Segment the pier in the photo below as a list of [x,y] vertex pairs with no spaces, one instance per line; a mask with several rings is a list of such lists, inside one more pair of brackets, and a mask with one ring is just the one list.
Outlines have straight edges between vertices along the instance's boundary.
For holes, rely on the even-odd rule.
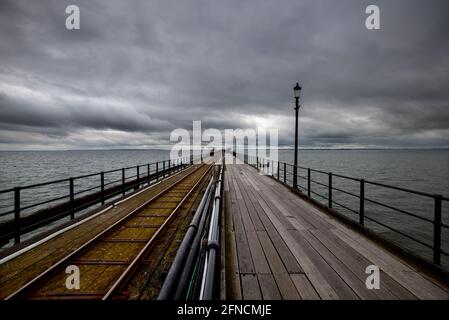
[[[356,227],[307,197],[307,193],[289,186],[280,165],[260,164],[258,158],[255,165],[226,153],[222,153],[207,160],[184,161],[166,171],[150,171],[142,177],[137,169],[137,185],[123,185],[114,191],[121,196],[106,202],[104,189],[93,197],[95,203],[105,204],[61,226],[9,248],[0,259],[0,299],[119,299],[146,300],[150,299],[305,300],[449,299],[449,290],[446,274],[438,264],[421,264],[375,238],[362,227]],[[80,273],[80,286],[77,290],[67,286],[68,266],[76,266]],[[370,265],[379,268],[380,288],[367,288]],[[20,235],[24,231],[10,227],[11,231],[4,238]],[[68,215],[71,201],[58,208]],[[57,207],[45,212],[51,217],[59,215]],[[259,167],[269,168],[269,174],[264,173]],[[125,187],[133,190],[128,194],[124,194]]]

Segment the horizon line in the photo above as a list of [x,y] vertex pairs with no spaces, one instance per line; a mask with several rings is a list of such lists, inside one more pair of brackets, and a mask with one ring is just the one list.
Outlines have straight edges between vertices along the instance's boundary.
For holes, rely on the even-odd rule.
[[[0,150],[0,152],[56,152],[79,151],[170,151],[170,148],[76,148],[72,149],[23,149],[25,150],[10,149]],[[297,150],[364,150],[449,150],[449,146],[445,146],[443,147],[308,147],[300,148]],[[276,148],[272,148],[270,149],[287,150],[294,150],[294,147],[280,147]],[[221,149],[216,147],[210,147],[212,148]],[[227,149],[232,149],[232,147],[228,147]]]

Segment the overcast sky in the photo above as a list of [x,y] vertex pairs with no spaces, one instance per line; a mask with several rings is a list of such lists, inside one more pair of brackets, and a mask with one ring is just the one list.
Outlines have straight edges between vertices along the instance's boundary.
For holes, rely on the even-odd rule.
[[[294,128],[293,87],[297,80],[303,87],[300,114],[300,139],[302,147],[449,147],[449,1],[313,0],[182,0],[123,1],[103,0],[0,0],[0,150],[105,148],[139,148],[167,144],[171,129],[192,127],[192,120],[202,120],[204,128],[246,128],[260,125],[279,129],[281,145],[292,145]],[[65,29],[65,7],[70,4],[79,5],[81,12],[81,30],[71,31]],[[369,3],[380,6],[381,30],[367,30],[365,8]]]

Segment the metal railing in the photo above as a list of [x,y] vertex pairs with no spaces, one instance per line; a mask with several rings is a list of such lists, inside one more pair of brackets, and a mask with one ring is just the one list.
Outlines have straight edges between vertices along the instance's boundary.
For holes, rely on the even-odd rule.
[[[70,219],[75,219],[75,214],[91,208],[96,205],[104,205],[107,200],[123,196],[128,192],[137,190],[143,186],[149,185],[177,172],[197,161],[190,156],[173,160],[166,160],[140,165],[105,171],[57,180],[0,190],[0,208],[8,209],[0,213],[0,246],[4,245],[14,238],[15,245],[21,242],[21,236],[48,225],[56,221],[70,216]],[[31,194],[33,199],[39,199],[39,193],[51,194],[50,199],[35,201],[31,200],[23,202],[23,193]],[[42,188],[47,189],[42,193]],[[5,201],[11,203],[5,205]]]
[[[286,185],[298,190],[308,197],[330,208],[338,207],[346,210],[353,215],[357,217],[356,222],[365,227],[366,222],[369,221],[417,243],[432,251],[432,256],[431,261],[436,265],[441,266],[441,260],[442,256],[449,257],[449,253],[442,248],[442,231],[449,231],[449,225],[442,221],[442,211],[443,203],[449,204],[449,198],[445,197],[440,194],[432,194],[363,179],[356,178],[330,172],[323,171],[305,167],[297,166],[297,180],[305,183],[293,186],[294,165],[284,162],[275,161],[264,158],[251,156],[239,157],[240,159],[258,169],[263,171],[277,180]],[[371,215],[366,215],[366,207],[368,204],[390,210],[403,215],[414,218],[428,224],[432,227],[432,243],[426,242],[414,236],[377,219]],[[372,198],[367,196],[366,191],[367,186],[373,186],[388,190],[393,190],[403,192],[408,194],[425,198],[433,202],[432,217],[425,217],[421,215]],[[348,197],[355,199],[358,205],[356,208],[352,208],[348,205],[335,200],[333,196],[335,192],[339,192]],[[349,181],[357,185],[350,190],[344,189],[340,185],[336,186],[335,181],[337,179],[348,182]],[[324,194],[320,193],[319,189],[326,190]]]

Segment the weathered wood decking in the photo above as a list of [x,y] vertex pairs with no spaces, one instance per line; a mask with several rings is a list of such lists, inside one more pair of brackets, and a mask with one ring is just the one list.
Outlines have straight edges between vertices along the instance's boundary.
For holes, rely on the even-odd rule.
[[[227,299],[449,299],[447,284],[439,283],[427,277],[390,252],[299,197],[286,187],[266,176],[260,175],[257,170],[244,163],[226,165],[224,193],[225,197],[225,209],[224,213],[225,227],[225,268],[226,288],[224,294]],[[368,265],[376,265],[381,269],[379,290],[368,290],[364,284],[368,275],[364,272]]]

